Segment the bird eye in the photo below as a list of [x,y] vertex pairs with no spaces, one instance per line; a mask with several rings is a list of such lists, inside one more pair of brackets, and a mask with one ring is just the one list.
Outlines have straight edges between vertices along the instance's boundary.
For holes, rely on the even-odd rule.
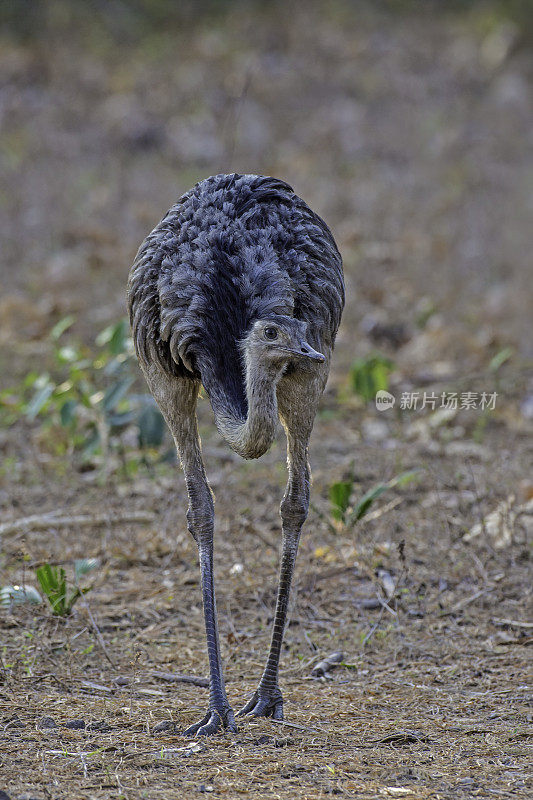
[[277,339],[278,335],[278,330],[274,327],[266,327],[264,330],[264,334],[265,338],[272,341],[273,340]]

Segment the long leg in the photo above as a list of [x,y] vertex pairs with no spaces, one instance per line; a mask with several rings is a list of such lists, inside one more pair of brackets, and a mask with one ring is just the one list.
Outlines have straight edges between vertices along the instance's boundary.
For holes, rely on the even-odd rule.
[[212,495],[207,480],[201,454],[200,441],[197,427],[196,406],[199,384],[187,380],[171,381],[158,376],[156,381],[149,380],[152,391],[162,410],[174,438],[185,477],[189,501],[189,508],[187,513],[188,529],[198,544],[210,679],[209,705],[206,716],[183,733],[187,736],[215,734],[221,727],[236,731],[233,712],[227,700],[221,662],[213,574],[214,507]]
[[302,403],[294,403],[294,394],[284,414],[283,403],[280,401],[280,409],[287,436],[287,459],[289,476],[286,491],[280,507],[282,522],[282,547],[278,594],[270,648],[265,668],[258,687],[246,705],[239,711],[237,716],[248,714],[255,716],[271,716],[275,719],[283,719],[283,699],[278,683],[279,662],[287,615],[291,585],[297,553],[301,530],[308,513],[310,484],[310,471],[308,463],[308,444],[319,394],[316,390],[315,397],[307,390],[302,396]]

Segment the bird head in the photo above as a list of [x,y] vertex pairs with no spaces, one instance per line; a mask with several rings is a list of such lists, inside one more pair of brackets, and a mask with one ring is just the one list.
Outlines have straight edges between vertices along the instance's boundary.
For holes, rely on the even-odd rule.
[[285,366],[289,361],[310,362],[321,363],[325,361],[325,356],[313,348],[307,341],[307,324],[294,318],[282,315],[272,315],[267,318],[257,320],[243,343],[245,351],[266,363],[271,364],[274,369]]

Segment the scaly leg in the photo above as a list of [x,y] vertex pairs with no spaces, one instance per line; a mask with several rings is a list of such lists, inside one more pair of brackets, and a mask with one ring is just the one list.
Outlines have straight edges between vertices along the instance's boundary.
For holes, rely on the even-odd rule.
[[282,549],[278,595],[270,648],[266,666],[257,690],[237,715],[270,716],[279,720],[283,719],[283,699],[278,683],[278,676],[280,655],[287,614],[291,584],[302,526],[307,516],[309,501],[309,490],[310,474],[307,457],[310,426],[308,431],[295,433],[287,429],[288,441],[288,460],[289,476],[287,488],[280,509],[282,520]]
[[210,698],[209,705],[206,715],[197,723],[188,728],[184,733],[185,736],[206,735],[216,733],[223,727],[233,732],[237,731],[232,710],[227,699],[225,688],[219,647],[217,617],[213,578],[213,538],[212,533],[210,537],[206,536],[198,539],[204,611],[210,676]]
[[178,447],[179,452],[185,474],[189,500],[188,527],[198,546],[210,677],[210,700],[207,712],[203,719],[186,730],[184,736],[207,735],[215,733],[223,727],[236,732],[233,712],[228,703],[224,682],[220,652],[213,573],[213,556],[214,510],[212,495],[208,485],[201,457],[198,431],[195,418],[193,436],[182,435]]
[[237,731],[232,710],[227,699],[222,669],[219,643],[213,572],[214,506],[202,459],[196,414],[196,406],[199,384],[188,381],[165,381],[159,373],[154,380],[149,380],[152,391],[161,408],[174,438],[185,477],[189,500],[189,508],[187,513],[188,529],[198,544],[210,680],[209,704],[207,712],[203,718],[184,732],[184,736],[209,735],[217,732],[223,727],[233,732]]

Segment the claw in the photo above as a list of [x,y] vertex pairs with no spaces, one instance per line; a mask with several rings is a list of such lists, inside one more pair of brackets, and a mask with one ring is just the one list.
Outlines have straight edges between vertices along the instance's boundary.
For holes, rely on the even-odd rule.
[[268,712],[269,700],[260,700],[255,706],[250,713],[252,717],[269,716]]
[[215,709],[207,712],[203,719],[188,728],[183,734],[185,737],[206,736],[219,732],[223,728],[235,734],[238,730],[235,721],[232,709],[226,709],[222,713]]
[[246,715],[250,713],[255,707],[257,700],[257,694],[255,693],[247,703],[237,712],[236,716],[238,717]]
[[276,720],[283,720],[283,699],[281,693],[278,688],[275,693],[267,697],[260,697],[257,690],[245,705],[237,714],[237,716],[249,715],[253,717],[271,717]]
[[208,723],[213,715],[208,712],[202,720],[198,723],[194,724],[184,731],[184,737],[192,737],[196,736],[199,731]]

